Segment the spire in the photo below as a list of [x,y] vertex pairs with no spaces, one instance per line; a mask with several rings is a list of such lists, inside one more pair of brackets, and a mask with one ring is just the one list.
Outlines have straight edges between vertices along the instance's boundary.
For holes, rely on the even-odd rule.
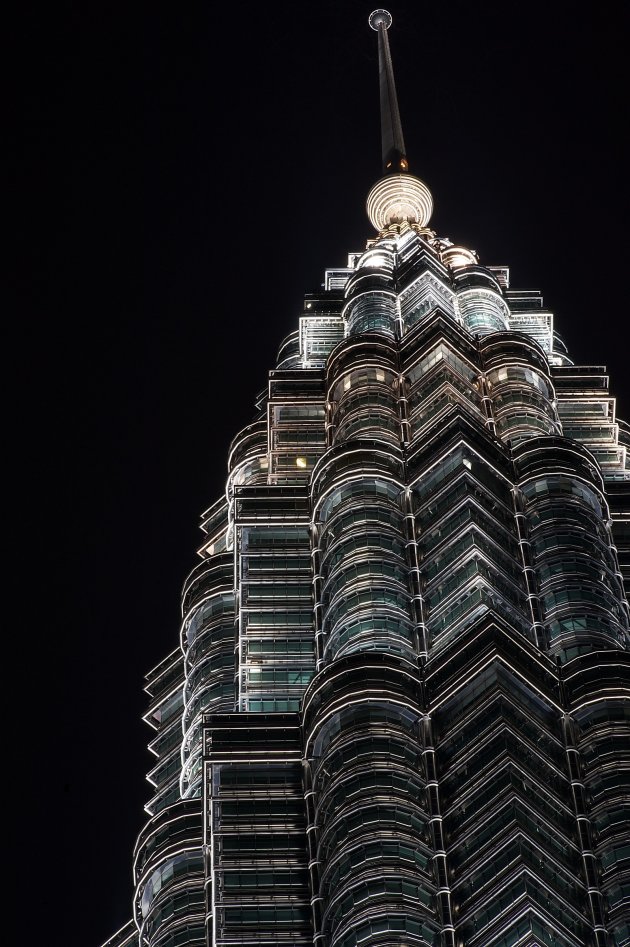
[[380,97],[384,175],[370,190],[367,200],[367,214],[376,231],[382,232],[393,225],[399,225],[404,222],[420,228],[427,228],[433,209],[433,200],[429,189],[421,180],[410,173],[403,138],[387,32],[392,20],[390,12],[378,8],[369,16],[369,24],[378,34]]
[[385,174],[409,171],[398,105],[393,69],[387,33],[392,21],[391,13],[383,9],[377,9],[369,16],[369,24],[378,34],[379,76],[383,170]]

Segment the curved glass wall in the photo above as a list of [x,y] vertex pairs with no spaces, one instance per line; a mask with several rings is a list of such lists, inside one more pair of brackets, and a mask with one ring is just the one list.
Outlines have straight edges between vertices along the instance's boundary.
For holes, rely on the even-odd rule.
[[555,439],[535,441],[543,471],[521,478],[520,488],[545,628],[550,652],[564,661],[589,649],[628,646],[628,608],[619,576],[619,570],[607,523],[608,513],[601,486],[593,476],[583,477],[588,469],[572,444]]
[[183,733],[180,786],[183,798],[200,795],[202,782],[202,725],[204,712],[232,711],[235,702],[234,679],[235,605],[233,587],[233,555],[224,552],[201,564],[194,571],[185,588],[182,636],[185,664],[184,708],[182,721]]
[[356,438],[381,439],[398,446],[401,434],[398,400],[398,373],[396,367],[395,350],[387,343],[372,337],[363,345],[357,345],[354,338],[346,340],[336,351],[328,371],[330,436],[334,445]]
[[361,476],[329,493],[321,510],[318,528],[321,559],[320,571],[322,582],[321,602],[325,657],[328,662],[354,650],[394,650],[400,653],[414,654],[415,644],[408,579],[408,569],[404,555],[404,518],[400,505],[401,485],[372,476]]
[[267,483],[268,474],[268,443],[267,424],[266,420],[260,420],[245,428],[232,442],[228,458],[229,482],[229,489],[245,484]]
[[578,782],[578,803],[584,815],[583,824],[591,830],[586,837],[585,870],[590,883],[601,888],[604,900],[601,912],[617,943],[625,943],[624,925],[628,915],[628,869],[629,859],[627,826],[630,822],[630,768],[619,764],[625,757],[630,740],[630,709],[627,698],[630,681],[630,657],[627,652],[607,652],[599,651],[576,658],[565,665],[564,676],[572,713],[570,740],[575,747]]
[[367,386],[362,390],[358,385],[355,373],[355,387],[342,398],[332,416],[335,429],[333,444],[356,438],[380,438],[391,442],[398,446],[400,439],[400,424],[397,407],[397,399],[393,389],[396,379],[393,373],[375,369],[377,385]]
[[478,266],[457,268],[453,275],[453,280],[457,293],[457,303],[463,325],[474,335],[482,336],[491,333],[509,329],[509,309],[502,295],[500,286],[490,271]]
[[[343,313],[349,335],[370,331],[376,331],[393,338],[396,332],[397,313],[395,292],[384,292],[377,282],[376,286],[369,287],[364,285],[363,291],[359,294],[353,296],[345,306]],[[371,282],[376,283],[374,277]]]
[[532,340],[514,333],[486,335],[480,346],[486,370],[485,381],[491,399],[492,411],[496,434],[512,447],[530,437],[545,434],[561,434],[561,429],[555,406],[555,393],[550,379],[544,354]]
[[276,369],[291,369],[298,368],[300,363],[300,338],[299,329],[288,335],[282,344],[278,352]]
[[[415,667],[383,657],[379,663],[355,654],[351,660],[336,662],[314,683],[305,698],[306,752],[313,805],[311,818],[316,834],[317,877],[315,894],[321,905],[321,933],[328,943],[336,945],[362,942],[401,945],[411,943],[437,943],[436,897],[422,748],[418,742],[419,720],[418,703],[419,693]],[[408,938],[415,931],[419,939]]]
[[179,802],[163,811],[146,825],[137,841],[134,862],[134,874],[136,881],[135,916],[141,943],[153,947],[182,943],[206,947],[206,914],[205,871],[202,838],[201,806],[199,801]]

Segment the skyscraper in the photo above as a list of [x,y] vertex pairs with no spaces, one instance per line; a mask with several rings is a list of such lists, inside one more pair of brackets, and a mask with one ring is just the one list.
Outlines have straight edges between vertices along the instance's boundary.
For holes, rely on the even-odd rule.
[[346,266],[327,270],[322,292],[306,296],[298,329],[284,341],[253,421],[231,444],[227,490],[203,515],[200,560],[183,589],[181,642],[147,677],[155,791],[134,857],[134,918],[108,945],[379,945],[630,944],[627,833],[628,770],[619,764],[629,748],[623,713],[628,693],[629,428],[617,419],[604,368],[573,365],[537,292],[511,289],[508,267],[481,265],[475,254],[431,230],[432,198],[428,187],[408,169],[387,38],[390,14],[377,10],[369,19],[378,36],[384,174],[368,194],[367,209],[374,231],[364,252],[350,252]]

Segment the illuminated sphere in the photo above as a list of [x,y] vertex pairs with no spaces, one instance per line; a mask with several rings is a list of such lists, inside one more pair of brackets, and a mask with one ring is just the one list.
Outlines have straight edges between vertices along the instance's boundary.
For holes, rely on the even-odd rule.
[[377,9],[370,14],[369,19],[369,26],[376,31],[377,31],[382,24],[386,30],[389,28],[392,22],[392,16],[387,10],[381,9]]
[[405,221],[425,227],[430,220],[433,208],[433,197],[426,185],[418,178],[409,174],[392,174],[384,177],[375,183],[367,197],[367,214],[374,228],[379,232],[392,224],[398,224]]

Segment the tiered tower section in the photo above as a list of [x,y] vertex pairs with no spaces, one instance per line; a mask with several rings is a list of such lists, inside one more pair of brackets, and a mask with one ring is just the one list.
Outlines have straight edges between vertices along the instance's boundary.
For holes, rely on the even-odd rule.
[[511,290],[506,266],[482,266],[475,254],[431,230],[431,193],[407,168],[386,34],[390,15],[377,10],[370,20],[379,35],[385,176],[371,190],[367,209],[378,234],[342,268],[327,271],[322,292],[306,297],[298,329],[284,343],[253,422],[232,442],[226,493],[204,516],[201,561],[183,587],[181,647],[148,676],[149,722],[156,728],[151,817],[137,844],[135,920],[109,942],[109,947],[200,945],[254,947],[462,947],[630,945],[630,762],[628,758],[630,501],[629,428],[617,419],[603,368],[573,366],[538,293]]
[[[511,292],[505,267],[482,268],[473,255],[419,225],[391,224],[343,269],[328,271],[323,292],[306,298],[299,330],[283,345],[257,418],[232,444],[227,495],[205,514],[202,559],[183,588],[182,650],[149,676],[153,703],[147,719],[157,726],[154,815],[137,846],[137,923],[149,947],[181,943],[359,945],[540,943],[568,945],[626,943],[624,835],[628,772],[617,766],[624,748],[628,626],[623,567],[628,555],[628,473],[621,431],[607,468],[597,461],[592,426],[576,422],[567,438],[561,418],[598,411],[604,420],[615,411],[597,370],[575,368],[555,342],[549,313],[532,307],[524,319],[523,295]],[[564,402],[556,390],[573,378]],[[510,302],[518,298],[514,327]]]

